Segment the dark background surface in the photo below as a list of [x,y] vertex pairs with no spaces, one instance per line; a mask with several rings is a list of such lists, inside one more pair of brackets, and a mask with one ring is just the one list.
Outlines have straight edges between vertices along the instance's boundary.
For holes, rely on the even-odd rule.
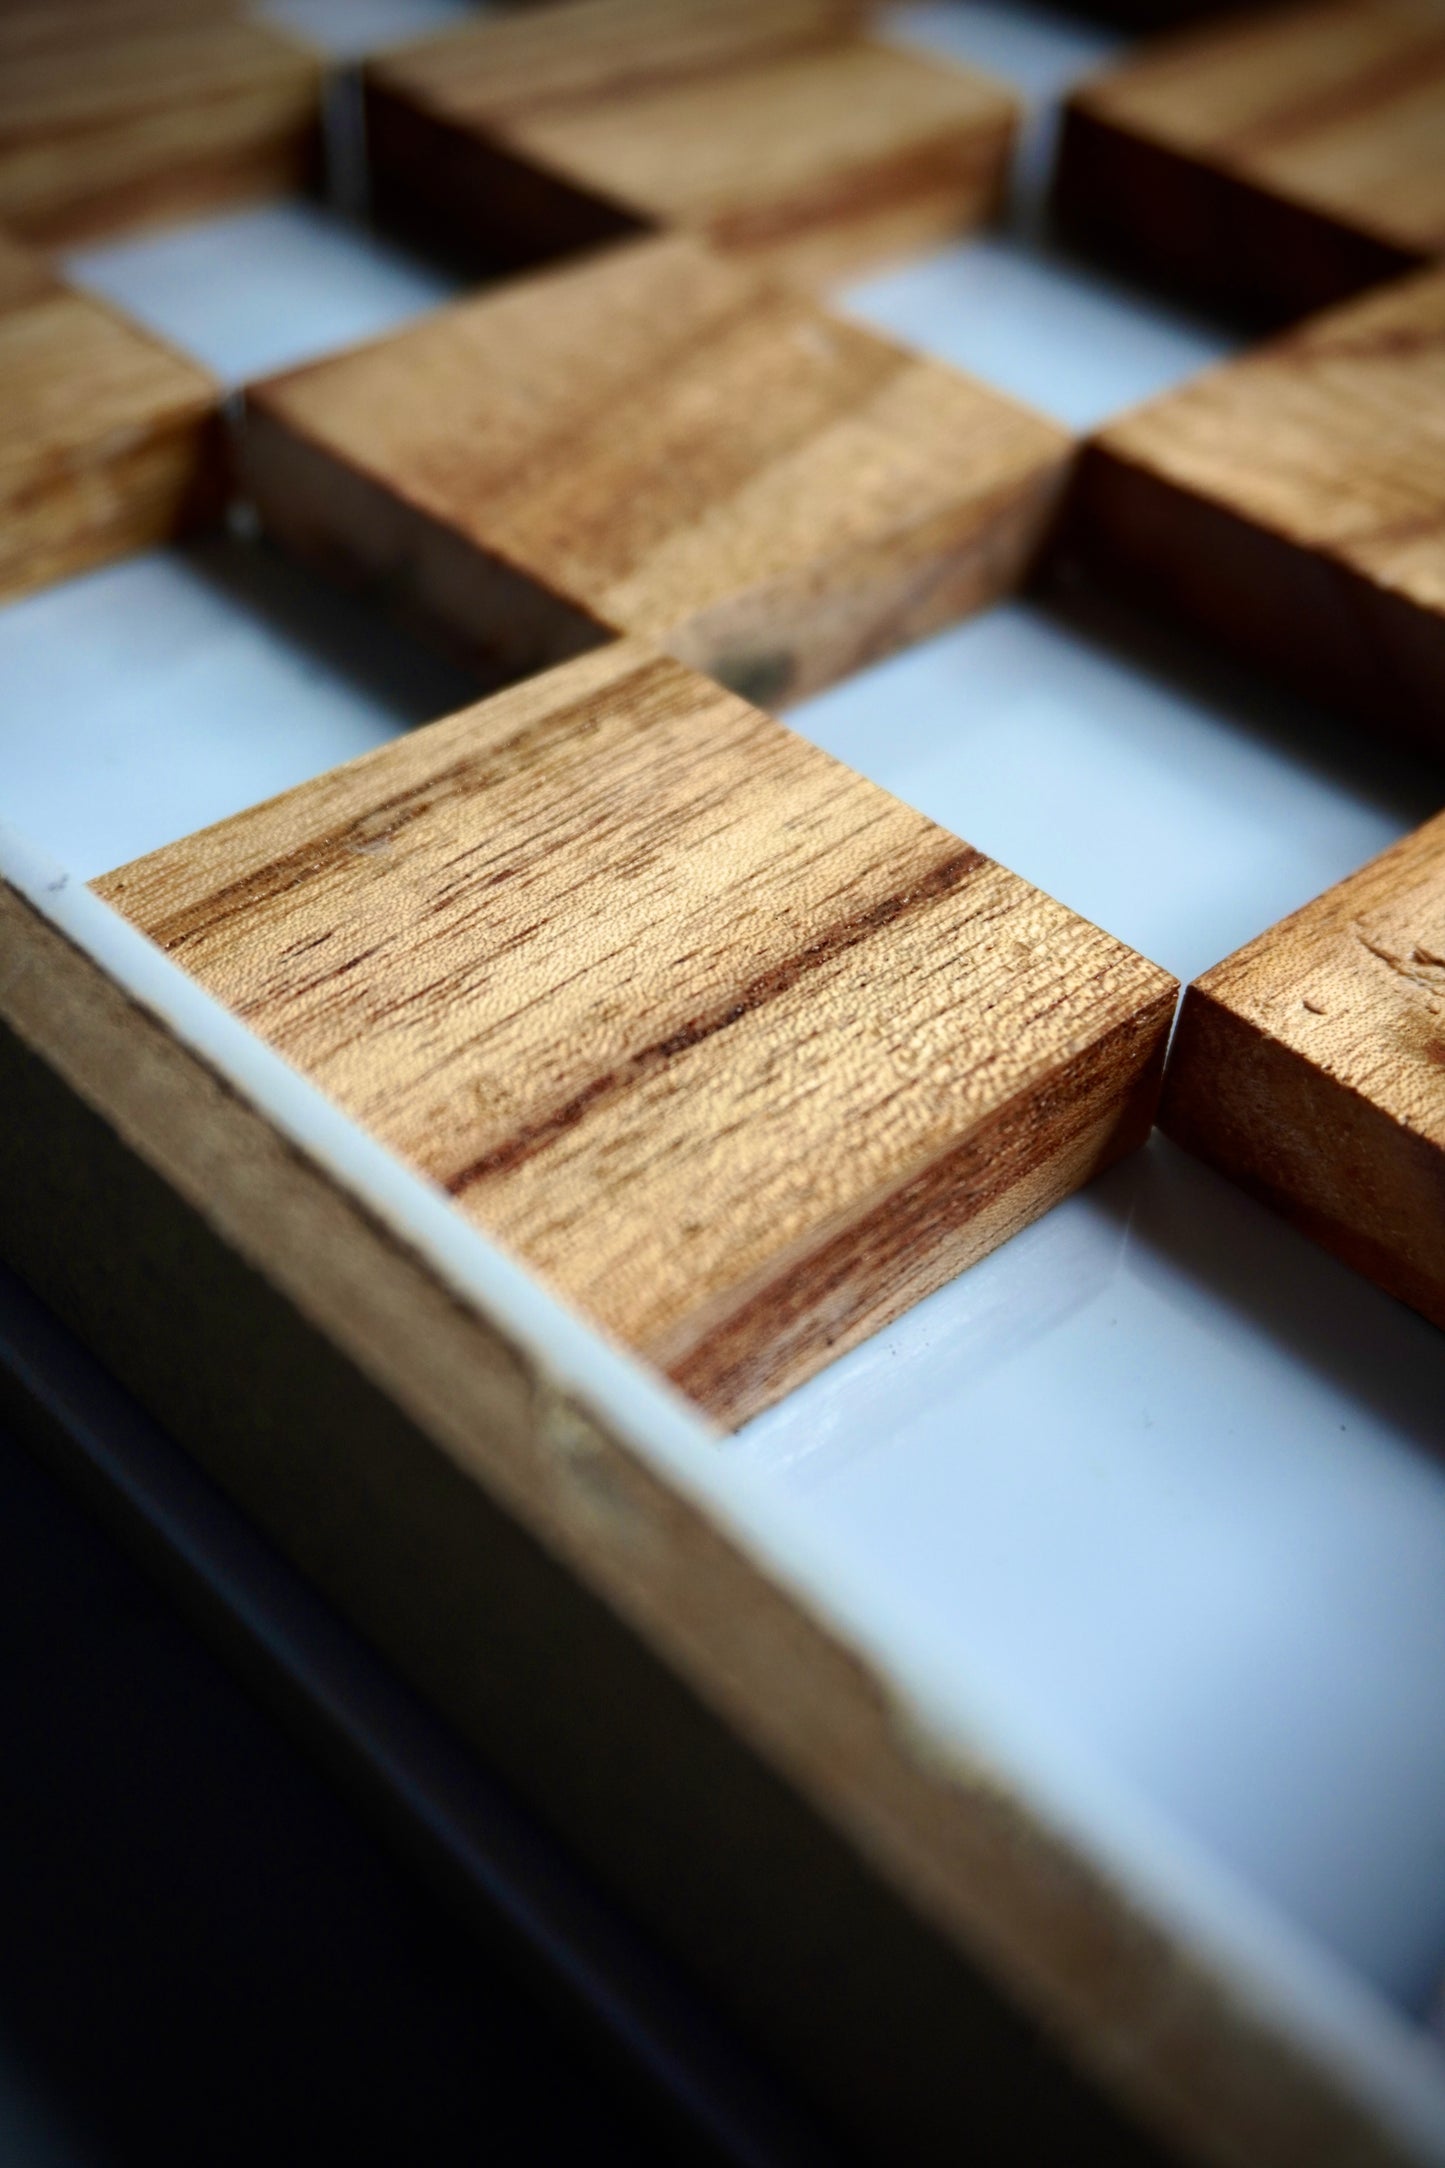
[[66,1488],[0,1422],[0,2161],[42,2167],[168,2160],[259,2163],[544,2162],[617,2157],[648,2165],[692,2156],[686,2139],[661,2131],[626,2085],[606,2078],[543,2000],[401,1865]]

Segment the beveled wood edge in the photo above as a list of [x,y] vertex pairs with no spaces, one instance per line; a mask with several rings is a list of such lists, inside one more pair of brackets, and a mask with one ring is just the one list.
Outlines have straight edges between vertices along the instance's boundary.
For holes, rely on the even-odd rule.
[[[1204,2161],[1319,2164],[1445,2160],[1445,2080],[1434,2048],[1095,1770],[1069,1765],[889,1628],[869,1618],[868,1603],[765,1486],[727,1463],[700,1422],[670,1391],[563,1308],[87,890],[0,830],[0,1021],[208,1228],[336,1346],[424,1436],[430,1449],[527,1532],[847,1844],[890,1903],[928,1921],[957,1955],[1002,1983],[1076,2062],[1167,2142]],[[462,1734],[477,1736],[462,1678],[424,1682]],[[231,1467],[227,1485],[276,1532],[243,1467]],[[349,1591],[339,1604],[374,1639],[378,1625]]]

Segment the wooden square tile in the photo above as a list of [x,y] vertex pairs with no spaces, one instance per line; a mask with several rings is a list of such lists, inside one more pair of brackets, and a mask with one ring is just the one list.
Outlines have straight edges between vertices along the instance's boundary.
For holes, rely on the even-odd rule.
[[1075,545],[1102,567],[1323,699],[1346,704],[1376,729],[1445,748],[1445,278],[1445,269],[1420,273],[1309,321],[1298,330],[1159,399],[1106,428],[1084,453],[1072,526]]
[[499,676],[516,676],[623,632],[645,635],[767,705],[808,692],[866,661],[992,600],[1024,577],[1053,514],[1071,451],[1063,432],[1007,399],[721,260],[685,238],[628,243],[467,300],[366,348],[271,379],[248,393],[248,474],[265,522],[283,542],[369,588]]
[[10,598],[115,556],[149,545],[220,513],[227,463],[219,412],[221,389],[208,374],[96,299],[65,289],[36,257],[0,238],[0,599]]
[[217,6],[182,6],[170,0],[19,0],[0,9],[0,220],[23,237],[56,247],[160,220],[197,216],[229,204],[297,189],[313,180],[318,165],[321,62],[290,38]]
[[1018,112],[1012,94],[976,72],[860,37],[851,20],[863,11],[815,0],[574,0],[525,17],[481,22],[378,58],[367,71],[368,132],[376,205],[389,216],[446,236],[489,261],[536,262],[629,231],[679,228],[702,234],[716,247],[812,282],[911,250],[980,223],[998,207]]
[[1206,974],[1185,996],[1160,1122],[1180,1143],[1245,1185],[1335,1254],[1445,1327],[1445,819],[1443,815]]
[[640,642],[591,653],[101,880],[99,890],[307,1075],[536,1271],[728,1423],[742,1420],[989,1249],[1148,1133],[1176,987],[1166,974],[718,686]]
[[1075,236],[1118,252],[1201,295],[1282,320],[1306,313],[1445,252],[1445,12],[1437,0],[1328,0],[1324,3],[1250,12],[1164,40],[1080,88],[1067,109],[1055,195],[1057,213]]

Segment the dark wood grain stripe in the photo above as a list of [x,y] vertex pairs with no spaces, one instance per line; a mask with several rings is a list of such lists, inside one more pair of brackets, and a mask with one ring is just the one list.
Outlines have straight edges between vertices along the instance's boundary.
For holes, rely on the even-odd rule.
[[[860,911],[841,918],[805,946],[729,993],[726,1003],[707,1010],[598,1077],[559,1106],[532,1121],[444,1183],[458,1197],[492,1177],[515,1168],[576,1125],[598,1104],[622,1096],[667,1063],[746,1019],[887,926],[898,923],[945,896],[954,894],[990,860],[969,845],[952,847],[947,857],[897,892]],[[939,830],[940,842],[954,842]]]

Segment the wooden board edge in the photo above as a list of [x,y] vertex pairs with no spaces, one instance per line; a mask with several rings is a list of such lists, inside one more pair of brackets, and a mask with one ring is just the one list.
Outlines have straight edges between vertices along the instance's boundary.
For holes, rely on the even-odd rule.
[[829,2107],[842,2126],[885,2158],[926,2157],[975,2129],[1000,2158],[1153,2159],[1153,2151],[1074,2074],[1075,2055],[1169,2140],[1205,2161],[1388,2163],[1445,2157],[1423,2134],[1430,2107],[1397,2119],[1185,1944],[985,1762],[971,1762],[719,1521],[547,1376],[498,1322],[460,1300],[418,1253],[270,1123],[260,1109],[13,887],[0,885],[0,1107],[8,1253],[22,1272],[411,1684],[502,1767],[585,1859]]

